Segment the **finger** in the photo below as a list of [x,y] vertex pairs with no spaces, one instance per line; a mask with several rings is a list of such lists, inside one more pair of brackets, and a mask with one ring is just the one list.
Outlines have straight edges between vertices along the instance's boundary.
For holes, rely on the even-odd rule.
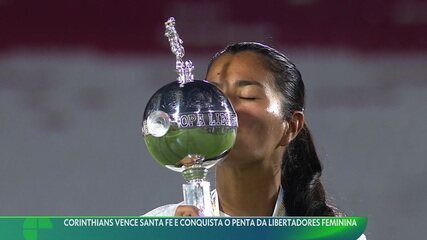
[[181,210],[176,212],[175,216],[190,216],[197,217],[198,215],[199,214],[195,211],[191,209],[183,209]]
[[197,207],[193,206],[185,205],[180,205],[182,206],[178,206],[175,213],[175,216],[191,216],[195,217],[199,216],[199,209]]

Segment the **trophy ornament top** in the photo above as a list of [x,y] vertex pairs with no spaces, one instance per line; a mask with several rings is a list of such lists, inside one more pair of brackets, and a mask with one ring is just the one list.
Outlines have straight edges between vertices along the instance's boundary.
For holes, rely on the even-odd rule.
[[194,70],[194,66],[190,60],[184,62],[183,59],[185,52],[182,39],[180,39],[178,34],[175,28],[175,19],[171,16],[166,23],[165,21],[165,35],[168,39],[171,49],[172,53],[174,53],[176,57],[176,71],[178,75],[177,80],[180,84],[181,88],[185,83],[194,81],[194,76],[192,72]]

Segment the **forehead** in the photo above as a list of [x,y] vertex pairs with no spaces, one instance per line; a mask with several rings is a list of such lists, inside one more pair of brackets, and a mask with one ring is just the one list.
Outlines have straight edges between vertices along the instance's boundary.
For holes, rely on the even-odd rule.
[[217,58],[212,64],[207,74],[207,80],[224,80],[232,78],[241,78],[237,80],[247,80],[263,82],[271,82],[273,75],[269,69],[267,68],[266,61],[262,55],[249,51],[244,51],[234,54],[226,53]]

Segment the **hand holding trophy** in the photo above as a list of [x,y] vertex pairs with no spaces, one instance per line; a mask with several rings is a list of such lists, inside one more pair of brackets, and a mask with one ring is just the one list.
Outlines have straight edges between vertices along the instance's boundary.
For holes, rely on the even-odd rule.
[[154,159],[162,165],[174,171],[181,172],[186,182],[183,186],[184,204],[195,206],[201,210],[205,216],[213,216],[213,212],[210,194],[210,183],[205,180],[209,168],[213,166],[225,156],[234,144],[238,125],[237,116],[229,100],[218,88],[204,80],[195,80],[192,73],[193,67],[191,61],[183,62],[184,52],[183,44],[176,31],[174,18],[170,18],[165,24],[166,28],[165,36],[168,38],[172,51],[176,56],[176,70],[178,74],[178,80],[168,84],[158,90],[150,99],[144,111],[142,126],[142,130],[147,148]]

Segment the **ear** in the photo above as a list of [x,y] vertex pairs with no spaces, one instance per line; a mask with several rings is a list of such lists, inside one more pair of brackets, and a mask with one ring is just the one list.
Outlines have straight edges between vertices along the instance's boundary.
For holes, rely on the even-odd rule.
[[284,132],[281,140],[280,145],[284,146],[289,144],[298,134],[300,132],[304,125],[304,113],[301,111],[294,111],[290,119],[287,121],[283,123],[286,124],[285,128],[286,128]]

